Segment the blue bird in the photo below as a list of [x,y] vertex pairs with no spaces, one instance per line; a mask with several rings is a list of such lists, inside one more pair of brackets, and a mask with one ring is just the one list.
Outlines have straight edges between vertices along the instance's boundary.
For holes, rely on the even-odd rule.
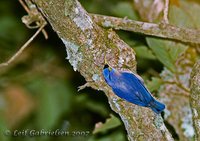
[[119,71],[106,65],[105,64],[103,71],[103,75],[106,82],[112,89],[115,94],[121,98],[131,103],[141,106],[150,108],[157,114],[161,113],[165,108],[165,105],[159,102],[153,98],[151,94],[148,90],[144,85],[144,83],[141,77],[136,74],[130,72],[124,71]]

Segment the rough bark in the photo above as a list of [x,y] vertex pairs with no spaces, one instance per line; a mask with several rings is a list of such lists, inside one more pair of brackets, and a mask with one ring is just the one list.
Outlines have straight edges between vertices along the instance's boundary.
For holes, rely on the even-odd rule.
[[130,19],[120,18],[108,16],[101,15],[91,14],[92,17],[95,22],[104,27],[111,28],[118,30],[121,30],[130,31],[142,34],[153,36],[175,40],[188,43],[193,43],[200,44],[200,37],[199,30],[193,29],[184,28],[178,27],[177,26],[164,23],[157,24],[153,23],[144,22],[131,20]]
[[88,14],[83,8],[77,0],[33,0],[43,14],[51,25],[53,29],[58,35],[65,45],[67,53],[67,58],[73,67],[76,72],[77,69],[87,82],[87,86],[89,86],[95,89],[104,91],[108,99],[110,105],[113,110],[118,113],[122,120],[126,128],[129,140],[133,141],[137,140],[141,140],[150,141],[157,140],[161,141],[172,140],[171,136],[164,124],[161,117],[159,116],[155,118],[154,114],[150,109],[137,106],[124,101],[118,98],[107,85],[104,80],[102,76],[102,72],[104,64],[105,56],[107,61],[112,67],[122,70],[125,68],[131,71],[136,71],[136,67],[135,54],[133,50],[122,40],[118,36],[115,32],[109,29],[104,29],[94,23]]
[[194,64],[193,70],[191,74],[191,94],[190,99],[193,115],[193,122],[195,129],[196,133],[195,136],[195,140],[198,141],[200,140],[200,61],[199,59],[195,65]]

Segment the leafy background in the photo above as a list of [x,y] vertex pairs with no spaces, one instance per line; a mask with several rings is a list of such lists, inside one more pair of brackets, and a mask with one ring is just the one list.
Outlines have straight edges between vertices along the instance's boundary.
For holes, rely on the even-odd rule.
[[[0,140],[5,141],[20,141],[24,140],[29,141],[35,140],[42,141],[48,140],[91,141],[127,141],[125,129],[118,116],[112,112],[105,96],[102,92],[93,90],[88,88],[77,93],[77,87],[86,83],[79,73],[74,71],[66,59],[66,53],[62,43],[55,33],[52,30],[50,26],[45,28],[50,38],[46,41],[41,34],[36,38],[19,58],[12,64],[7,67],[0,69]],[[135,50],[137,59],[138,66],[137,71],[144,79],[151,92],[165,103],[167,107],[164,116],[166,125],[176,140],[186,141],[194,139],[194,129],[192,123],[192,118],[191,109],[189,103],[189,78],[192,67],[194,63],[199,57],[199,45],[185,44],[179,42],[166,40],[123,31],[117,31],[120,37],[124,40]],[[12,1],[0,0],[0,62],[3,62],[11,56],[34,34],[35,30],[27,29],[21,21],[21,17],[26,14],[24,10],[17,1]],[[159,22],[162,16],[161,11],[155,11],[152,16],[148,16],[153,1],[149,0],[147,5],[144,4],[146,0],[142,0],[138,3],[128,0],[87,0],[89,1],[80,0],[81,4],[85,7],[88,12],[128,18],[136,20]],[[195,28],[199,28],[200,22],[200,4],[198,0],[171,0],[169,17],[170,23],[182,27]],[[28,137],[22,136],[14,137],[5,135],[7,130],[14,131],[23,131],[27,129],[36,130],[56,131],[56,129],[65,130],[75,134],[77,136],[57,137],[42,136],[36,137]],[[78,135],[81,133],[90,133],[87,135]]]

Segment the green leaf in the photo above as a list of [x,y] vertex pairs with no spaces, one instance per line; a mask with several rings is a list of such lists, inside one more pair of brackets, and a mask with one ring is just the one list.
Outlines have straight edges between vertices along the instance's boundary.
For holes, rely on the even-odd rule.
[[149,46],[155,54],[159,61],[165,65],[170,71],[175,72],[176,70],[175,63],[177,59],[181,54],[185,52],[188,47],[188,46],[183,45],[183,44],[165,40],[151,37],[147,37],[146,39]]
[[135,11],[134,12],[132,5],[131,7],[131,3],[127,2],[120,2],[118,3],[111,8],[111,12],[116,16],[122,17],[126,17],[132,19],[136,19],[134,20],[138,19],[138,18]]
[[46,82],[42,85],[43,89],[39,96],[38,94],[40,101],[39,99],[39,104],[40,108],[38,108],[38,123],[41,128],[51,129],[56,123],[62,114],[64,112],[68,111],[70,108],[70,100],[71,100],[70,96],[70,92],[68,88],[66,86],[64,82],[55,81],[53,82]]
[[[187,14],[185,10],[180,7],[178,7],[174,5],[173,4],[170,8],[169,13],[169,18],[170,24],[176,25],[180,27],[183,27],[192,28],[194,24],[192,23],[190,18]],[[191,6],[190,4],[189,6]]]
[[93,134],[94,134],[107,131],[107,130],[115,128],[121,125],[121,122],[118,118],[111,114],[111,118],[107,119],[105,123],[100,123],[102,122],[97,123],[93,132]]
[[93,101],[89,99],[89,95],[84,93],[82,94],[78,94],[80,95],[76,97],[76,100],[78,105],[82,105],[82,107],[85,107],[89,110],[94,111],[92,112],[97,113],[102,116],[106,116],[110,113],[109,112],[107,109],[105,104],[95,101]]
[[[3,109],[0,109],[0,110],[1,110],[0,117],[0,130],[1,134],[0,135],[0,139],[4,141],[9,141],[10,139],[11,134],[10,133],[9,135],[10,131],[6,124],[6,120],[4,114],[3,116],[4,111],[3,113],[2,110]],[[3,108],[1,107],[0,107],[1,108]]]
[[[200,15],[199,17],[200,9],[200,5],[194,2],[183,1],[181,4],[181,5],[190,18],[191,20],[188,21],[193,23],[195,28],[200,28]],[[197,1],[200,2],[199,0]]]
[[149,48],[145,46],[141,46],[139,47],[135,47],[134,50],[136,52],[136,56],[141,58],[154,60],[155,59],[157,58],[155,56],[150,49],[147,49]]
[[197,28],[199,28],[200,26],[200,15],[199,17],[200,9],[200,5],[194,2],[188,1],[180,1],[180,6],[178,7],[174,5],[171,6],[169,11],[169,15],[170,23],[173,24],[174,24],[180,27]]
[[36,124],[39,129],[51,129],[55,126],[57,121],[59,121],[59,119],[65,112],[70,111],[71,107],[70,108],[71,105],[72,93],[68,85],[63,81],[58,79],[57,81],[52,81],[42,77],[40,78],[37,77],[30,82],[29,82],[28,86],[29,88],[36,96],[37,103],[38,107],[36,113]]
[[127,141],[127,137],[126,136],[123,132],[119,131],[111,133],[101,136],[97,136],[99,137],[94,136],[94,135],[89,138],[88,141]]
[[[175,41],[169,41],[155,38],[149,37],[147,38],[147,42],[149,46],[155,54],[159,61],[160,60],[170,71],[174,72],[176,70],[175,63],[175,62],[182,53],[184,53],[188,46],[185,45],[180,43],[176,43]],[[192,28],[197,27],[195,28],[200,27],[200,16],[198,15],[200,11],[200,6],[197,4],[193,2],[184,1],[180,1],[180,6],[178,7],[174,5],[171,5],[170,10],[169,17],[170,23],[176,25],[180,27],[188,27]]]
[[148,89],[152,92],[158,90],[163,83],[161,79],[156,77],[152,77],[152,80],[147,83],[147,85]]

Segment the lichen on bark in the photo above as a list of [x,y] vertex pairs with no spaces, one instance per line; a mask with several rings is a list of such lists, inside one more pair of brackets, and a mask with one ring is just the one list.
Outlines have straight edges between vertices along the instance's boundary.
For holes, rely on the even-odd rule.
[[200,68],[200,60],[198,60],[194,66],[191,74],[191,80],[190,78],[191,86],[190,85],[191,90],[190,101],[192,109],[193,115],[193,122],[195,129],[196,133],[195,135],[195,139],[196,141],[200,140],[200,70],[199,72]]

